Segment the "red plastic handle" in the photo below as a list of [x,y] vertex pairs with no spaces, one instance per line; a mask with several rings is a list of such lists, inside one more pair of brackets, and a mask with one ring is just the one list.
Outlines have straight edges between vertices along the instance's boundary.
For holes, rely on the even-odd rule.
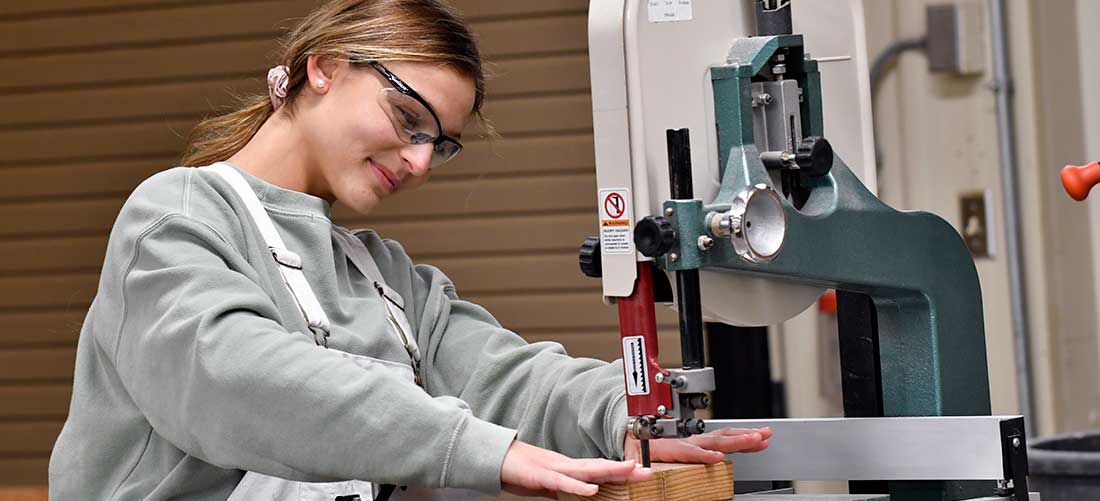
[[1093,186],[1100,182],[1100,162],[1093,162],[1083,166],[1068,165],[1063,168],[1061,172],[1061,177],[1063,185],[1068,194],[1075,200],[1082,201],[1088,196],[1089,192]]

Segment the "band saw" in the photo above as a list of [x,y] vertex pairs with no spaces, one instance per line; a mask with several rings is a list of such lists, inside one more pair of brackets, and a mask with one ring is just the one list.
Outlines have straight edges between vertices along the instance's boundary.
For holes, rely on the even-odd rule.
[[[589,7],[589,41],[600,234],[583,242],[580,255],[582,272],[602,280],[604,299],[618,308],[629,416],[626,433],[642,441],[645,458],[651,440],[687,436],[719,428],[771,426],[774,432],[768,451],[736,457],[737,480],[849,480],[853,493],[877,492],[893,500],[1039,499],[1027,490],[1026,440],[1022,416],[991,416],[979,276],[964,241],[950,224],[932,213],[897,211],[875,197],[862,6],[855,0],[594,0]],[[799,314],[828,289],[837,290],[845,418],[750,420],[698,418],[715,386],[713,370],[705,362],[703,320],[746,326],[770,326]],[[667,301],[677,309],[683,363],[677,367],[660,366],[654,304]],[[674,298],[657,297],[665,282]]]

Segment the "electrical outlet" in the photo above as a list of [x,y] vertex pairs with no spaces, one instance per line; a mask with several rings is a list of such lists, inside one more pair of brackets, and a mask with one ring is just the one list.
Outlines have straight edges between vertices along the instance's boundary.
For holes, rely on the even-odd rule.
[[987,202],[989,197],[987,192],[971,192],[961,194],[959,200],[961,213],[960,224],[960,233],[974,258],[988,258],[993,256],[991,245],[993,241]]

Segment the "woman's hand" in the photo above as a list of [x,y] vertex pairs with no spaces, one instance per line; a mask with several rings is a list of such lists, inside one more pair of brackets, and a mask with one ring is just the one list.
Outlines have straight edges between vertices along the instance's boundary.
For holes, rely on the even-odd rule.
[[[665,438],[650,440],[650,448],[651,460],[656,462],[705,463],[716,463],[724,459],[725,454],[737,452],[757,452],[766,449],[772,433],[771,428],[750,429],[725,428],[681,439]],[[627,435],[624,446],[626,460],[641,461],[640,442]]]
[[501,475],[503,489],[514,494],[529,496],[534,495],[554,499],[557,492],[569,493],[579,496],[593,496],[598,490],[597,484],[611,482],[622,482],[646,480],[653,476],[651,469],[640,467],[634,460],[616,461],[601,459],[574,459],[558,453],[514,440],[508,450],[504,459]]

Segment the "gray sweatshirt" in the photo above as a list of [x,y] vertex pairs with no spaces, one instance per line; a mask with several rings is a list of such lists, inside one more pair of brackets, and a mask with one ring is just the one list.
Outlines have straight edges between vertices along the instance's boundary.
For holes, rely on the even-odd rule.
[[[317,346],[250,215],[230,186],[213,172],[181,167],[156,174],[141,184],[127,200],[112,229],[97,293],[79,337],[70,414],[54,448],[49,469],[51,499],[226,499],[246,470],[301,481],[365,480],[406,485],[469,488],[492,494],[499,492],[502,460],[513,437],[576,457],[621,457],[626,414],[621,364],[569,357],[558,343],[526,343],[477,305],[459,298],[450,280],[435,267],[413,264],[400,245],[368,230],[355,232],[379,267],[386,283],[404,298],[406,312],[422,352],[423,389],[382,366],[363,368],[336,352]],[[349,231],[332,224],[327,201],[272,185],[241,170],[273,219],[288,248],[304,258],[304,273],[332,323],[330,348],[409,365],[409,354],[386,320],[383,301],[335,243],[333,232]]]

